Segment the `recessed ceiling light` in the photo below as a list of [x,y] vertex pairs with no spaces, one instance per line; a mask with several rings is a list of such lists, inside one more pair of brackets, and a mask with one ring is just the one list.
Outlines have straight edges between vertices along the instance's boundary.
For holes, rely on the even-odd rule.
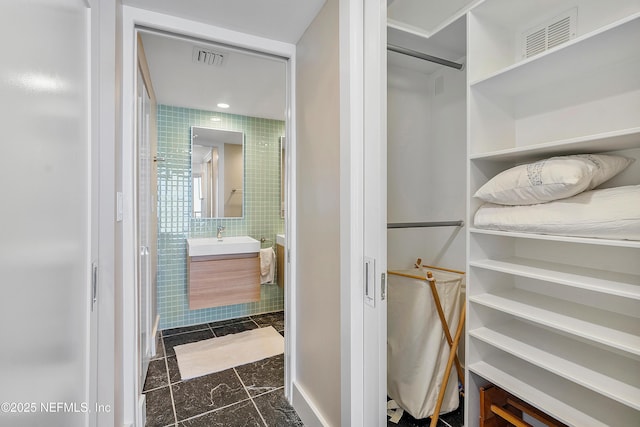
[[211,119],[209,120],[216,122],[217,122],[221,121],[220,117],[211,117]]
[[219,103],[216,105],[220,108],[221,108],[225,109],[230,107],[229,104],[223,103]]

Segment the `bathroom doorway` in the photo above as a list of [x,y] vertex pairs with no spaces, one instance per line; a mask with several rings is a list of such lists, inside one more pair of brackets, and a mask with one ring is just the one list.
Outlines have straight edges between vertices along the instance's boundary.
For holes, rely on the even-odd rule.
[[[227,320],[248,326],[250,319],[260,328],[260,314],[286,312],[286,323],[291,325],[293,316],[285,307],[291,306],[291,287],[290,274],[273,274],[273,278],[262,284],[260,302],[191,310],[187,296],[186,265],[186,237],[213,237],[221,229],[224,236],[248,235],[261,241],[263,250],[281,242],[291,221],[290,202],[287,189],[290,185],[290,160],[282,155],[290,155],[291,149],[283,150],[284,140],[291,146],[289,110],[289,63],[287,58],[176,34],[156,31],[146,27],[135,32],[139,40],[138,53],[144,55],[157,105],[157,147],[156,163],[158,174],[158,258],[156,296],[157,330],[178,330],[206,324],[215,326]],[[216,183],[235,182],[228,190],[220,183],[218,209],[204,210],[205,180],[212,188]],[[211,145],[205,140],[215,132],[240,134],[240,142],[237,146],[213,141]],[[289,354],[292,334],[284,326],[280,331],[285,336],[285,355]],[[286,357],[283,384],[289,384],[290,358]],[[238,166],[240,178],[237,183],[228,174]],[[218,170],[226,172],[217,179],[204,179]],[[274,265],[288,270],[290,263],[281,263],[274,260]],[[289,394],[287,387],[280,391]]]

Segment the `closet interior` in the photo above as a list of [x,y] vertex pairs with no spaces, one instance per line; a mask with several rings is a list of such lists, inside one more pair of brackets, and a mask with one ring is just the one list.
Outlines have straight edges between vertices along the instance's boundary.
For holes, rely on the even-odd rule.
[[[459,389],[464,381],[463,367],[464,343],[464,296],[466,236],[465,230],[466,198],[466,19],[464,15],[447,16],[447,24],[428,32],[399,24],[387,28],[387,168],[387,231],[388,298],[387,311],[387,395],[405,412],[418,419],[432,417],[432,425],[437,425],[439,412],[453,415],[462,404]],[[416,258],[433,267],[424,267]]]
[[[466,69],[464,65],[466,54],[466,18],[462,16],[429,37],[397,28],[388,27],[387,82],[387,155],[388,181],[387,185],[388,249],[387,266],[395,268],[413,266],[416,258],[421,257],[429,264],[465,270],[465,230],[464,223],[466,200],[464,195],[466,187]],[[398,52],[396,47],[464,66],[460,69]]]
[[[388,269],[411,266],[418,255],[428,264],[466,271],[466,334],[459,355],[465,369],[465,426],[478,426],[481,419],[481,390],[494,386],[569,426],[636,426],[640,417],[640,255],[638,200],[640,181],[640,0],[505,0],[457,1],[430,6],[421,1],[388,2],[388,43],[464,65],[460,70],[391,51],[388,55]],[[532,217],[541,206],[560,207],[568,232],[559,232],[543,222],[531,230],[515,224],[488,226],[480,223],[476,214],[485,202],[473,195],[498,174],[517,166],[569,155],[585,155],[598,164],[601,155],[629,158],[628,166],[600,185],[566,199],[517,208]],[[621,191],[631,213],[628,218],[614,218],[617,208],[591,206],[602,192]],[[582,230],[571,204],[601,216]],[[525,415],[524,420],[534,426],[546,425]]]

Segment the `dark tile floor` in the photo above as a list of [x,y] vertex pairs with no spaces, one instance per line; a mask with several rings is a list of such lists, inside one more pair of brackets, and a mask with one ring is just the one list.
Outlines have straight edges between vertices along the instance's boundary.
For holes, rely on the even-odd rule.
[[300,419],[284,397],[284,356],[280,355],[220,372],[182,381],[180,375],[174,350],[175,346],[267,326],[272,326],[284,336],[284,312],[279,312],[162,331],[157,342],[158,354],[150,363],[144,390],[147,401],[147,427],[199,427],[203,426],[238,427],[252,426],[267,427],[304,426]]
[[[458,409],[450,413],[444,414],[441,415],[438,420],[437,427],[464,427],[464,414],[463,410],[464,406],[464,399],[461,395]],[[396,424],[389,421],[387,423],[387,427],[417,427],[430,426],[431,418],[429,417],[422,419],[416,419],[409,414],[405,412],[399,422]]]
[[[284,397],[284,356],[280,355],[220,372],[184,381],[181,380],[174,349],[175,346],[271,325],[284,336],[284,312],[278,312],[161,331],[157,344],[158,354],[150,363],[144,389],[147,399],[147,427],[236,427],[255,426],[270,427],[303,426],[302,422]],[[458,410],[439,417],[438,427],[463,427],[463,398]],[[388,427],[421,427],[430,425],[430,418],[416,419],[405,413],[397,425],[388,421]]]

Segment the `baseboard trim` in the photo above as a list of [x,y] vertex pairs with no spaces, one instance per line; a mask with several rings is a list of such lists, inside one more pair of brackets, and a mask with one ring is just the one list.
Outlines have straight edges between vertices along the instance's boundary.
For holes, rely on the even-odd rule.
[[292,399],[292,404],[302,421],[306,427],[330,427],[330,424],[329,424],[301,386],[295,382],[292,384],[293,388]]

